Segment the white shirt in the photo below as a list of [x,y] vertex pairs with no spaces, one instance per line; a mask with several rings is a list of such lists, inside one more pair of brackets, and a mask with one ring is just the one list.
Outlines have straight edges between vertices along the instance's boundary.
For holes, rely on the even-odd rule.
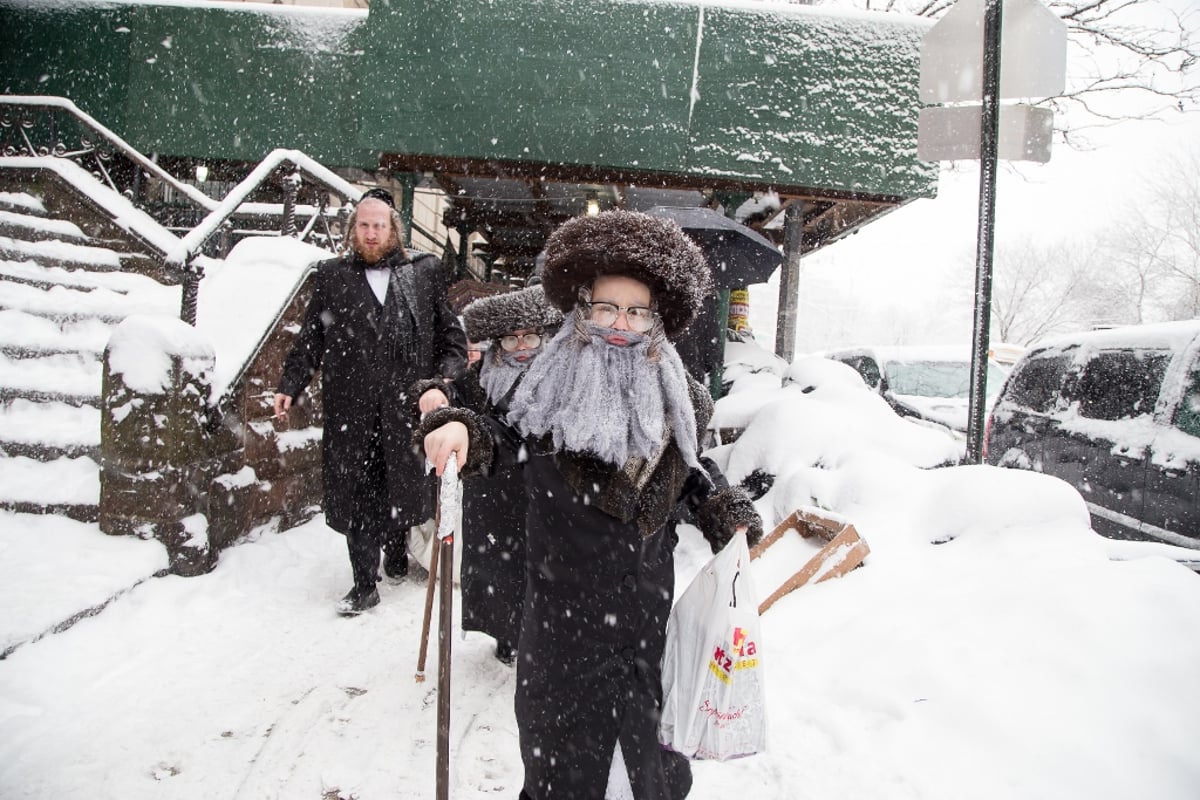
[[385,267],[374,267],[370,268],[364,268],[364,274],[372,290],[381,305],[385,303],[386,296],[389,280],[389,269]]

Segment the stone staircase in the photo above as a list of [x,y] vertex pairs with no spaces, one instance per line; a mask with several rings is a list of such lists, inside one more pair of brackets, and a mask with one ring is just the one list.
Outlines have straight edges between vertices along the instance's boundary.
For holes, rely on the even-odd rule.
[[179,315],[180,287],[163,284],[139,272],[153,259],[130,242],[90,235],[74,222],[55,212],[53,198],[42,197],[35,186],[25,191],[0,191],[0,508],[25,512],[62,514],[85,522],[97,520],[99,497],[100,400],[103,351],[113,328],[130,314]]

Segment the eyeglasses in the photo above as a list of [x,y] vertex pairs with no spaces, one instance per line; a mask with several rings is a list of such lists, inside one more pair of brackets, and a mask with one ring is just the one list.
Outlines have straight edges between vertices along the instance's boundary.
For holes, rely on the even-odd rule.
[[541,344],[542,334],[537,332],[529,332],[520,336],[514,335],[507,335],[499,337],[499,341],[503,350],[510,352],[517,350],[521,342],[529,349],[536,349]]
[[604,301],[585,302],[589,312],[589,319],[604,327],[610,327],[615,324],[621,313],[624,312],[630,330],[640,333],[648,331],[652,327],[657,315],[651,308],[643,306],[632,306],[624,307]]

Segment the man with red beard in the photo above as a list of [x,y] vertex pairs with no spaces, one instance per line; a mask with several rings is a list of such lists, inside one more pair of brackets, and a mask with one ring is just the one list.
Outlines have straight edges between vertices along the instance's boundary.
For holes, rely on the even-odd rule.
[[353,616],[377,604],[381,546],[386,552],[385,573],[394,578],[407,573],[407,531],[430,517],[428,482],[420,459],[412,452],[410,438],[419,415],[449,403],[445,380],[455,378],[466,365],[466,338],[447,300],[447,275],[439,260],[430,254],[407,251],[401,242],[402,222],[389,193],[375,189],[366,194],[350,216],[346,250],[341,257],[318,263],[313,293],[300,331],[285,362],[274,404],[276,418],[285,418],[293,402],[319,368],[324,411],[323,446],[323,482],[326,520],[330,527],[346,535],[354,585],[337,606],[340,614]]

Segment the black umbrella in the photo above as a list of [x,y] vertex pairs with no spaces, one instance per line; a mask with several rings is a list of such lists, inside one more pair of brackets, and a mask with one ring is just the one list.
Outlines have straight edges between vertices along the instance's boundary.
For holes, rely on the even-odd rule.
[[713,269],[714,283],[719,290],[766,282],[772,273],[783,262],[783,255],[771,241],[756,231],[713,209],[704,207],[655,206],[646,211],[648,215],[675,221],[706,255]]

